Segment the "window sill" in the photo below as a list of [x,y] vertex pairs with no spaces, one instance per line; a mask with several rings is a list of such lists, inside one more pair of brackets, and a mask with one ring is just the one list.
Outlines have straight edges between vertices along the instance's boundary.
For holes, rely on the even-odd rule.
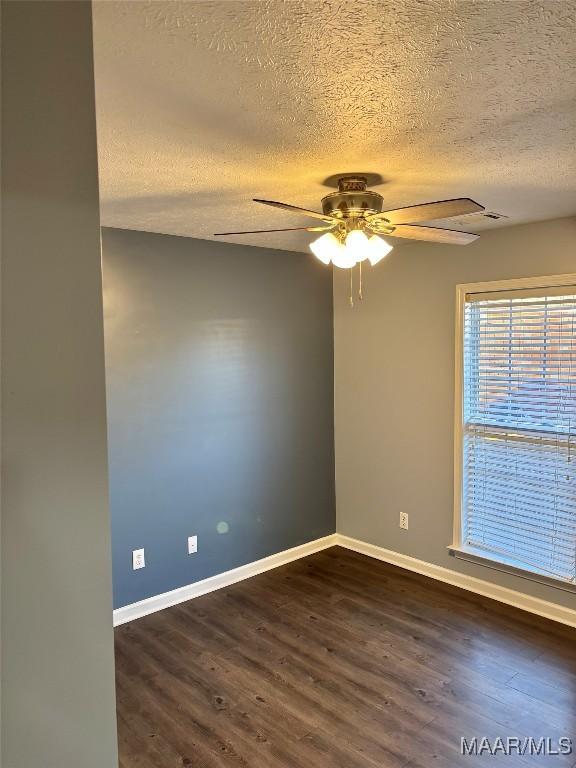
[[576,593],[576,584],[552,577],[536,571],[530,571],[518,565],[514,565],[504,559],[500,560],[490,555],[486,551],[468,548],[457,545],[451,545],[447,547],[451,556],[505,573],[571,593]]

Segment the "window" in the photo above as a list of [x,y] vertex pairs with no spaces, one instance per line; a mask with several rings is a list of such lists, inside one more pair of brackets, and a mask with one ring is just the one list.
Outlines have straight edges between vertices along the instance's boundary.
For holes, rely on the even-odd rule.
[[537,575],[576,585],[576,281],[573,276],[458,287],[458,303],[456,463],[456,550]]

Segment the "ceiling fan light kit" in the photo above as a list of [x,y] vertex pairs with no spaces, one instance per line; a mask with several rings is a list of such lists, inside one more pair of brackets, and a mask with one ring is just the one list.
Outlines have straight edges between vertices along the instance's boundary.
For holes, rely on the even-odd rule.
[[339,268],[351,268],[367,259],[374,266],[394,248],[382,238],[376,235],[369,237],[360,229],[354,229],[347,233],[326,233],[309,245],[310,249],[315,256],[326,265],[330,263]]
[[[321,201],[322,213],[279,202],[259,199],[253,201],[321,220],[315,226],[245,232],[216,233],[220,235],[249,234],[284,231],[303,231],[324,233],[309,245],[311,252],[324,264],[350,270],[358,264],[359,270],[359,298],[362,298],[362,262],[367,259],[373,267],[384,258],[394,247],[380,235],[448,244],[464,245],[476,240],[478,235],[461,231],[418,225],[418,222],[447,218],[483,211],[484,207],[469,198],[461,198],[414,205],[394,210],[384,211],[384,199],[380,194],[367,189],[367,178],[360,175],[348,175],[338,179],[338,191],[326,195]],[[353,307],[352,292],[352,272],[350,302]]]

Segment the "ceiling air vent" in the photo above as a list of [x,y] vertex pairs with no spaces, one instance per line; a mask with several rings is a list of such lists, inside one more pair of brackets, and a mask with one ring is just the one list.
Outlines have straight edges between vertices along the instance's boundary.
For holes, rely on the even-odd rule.
[[485,225],[491,222],[500,221],[503,223],[509,222],[509,217],[503,214],[493,211],[482,211],[480,212],[475,212],[452,218],[450,223],[466,229],[470,229],[473,231],[475,226],[480,226]]
[[484,211],[471,213],[460,216],[458,218],[459,221],[468,222],[479,222],[485,219],[492,220],[507,220],[510,218],[503,214],[493,211],[488,211]]

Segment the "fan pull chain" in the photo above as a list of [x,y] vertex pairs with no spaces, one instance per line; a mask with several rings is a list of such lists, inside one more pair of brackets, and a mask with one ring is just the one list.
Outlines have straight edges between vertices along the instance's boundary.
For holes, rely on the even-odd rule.
[[360,260],[359,265],[359,284],[358,297],[359,301],[363,301],[363,297],[362,276],[362,263]]
[[350,307],[352,308],[354,307],[353,290],[353,268],[351,268],[350,271],[350,292],[349,299]]

